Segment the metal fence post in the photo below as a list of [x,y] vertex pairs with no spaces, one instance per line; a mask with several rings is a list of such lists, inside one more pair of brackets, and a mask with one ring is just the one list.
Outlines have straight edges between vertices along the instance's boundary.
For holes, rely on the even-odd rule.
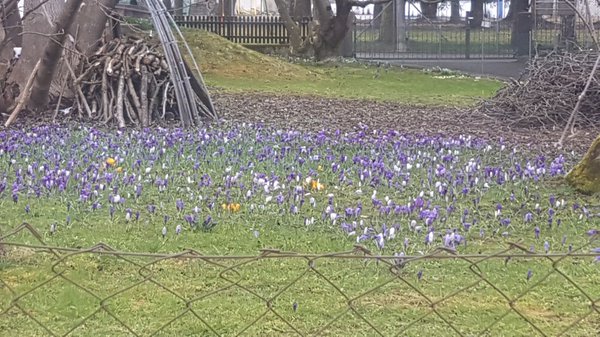
[[473,18],[470,11],[467,11],[466,15],[467,17],[466,23],[465,40],[465,57],[466,59],[470,59],[470,38],[471,40],[470,32],[471,34],[470,22]]

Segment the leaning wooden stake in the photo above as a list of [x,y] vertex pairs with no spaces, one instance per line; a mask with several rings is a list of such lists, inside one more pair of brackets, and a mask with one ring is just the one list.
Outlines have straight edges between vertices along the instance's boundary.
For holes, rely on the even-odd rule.
[[5,127],[8,127],[16,118],[22,109],[27,103],[29,100],[33,83],[40,66],[42,60],[39,60],[36,64],[26,83],[25,87],[24,87],[19,96],[18,102],[8,119],[5,123]]

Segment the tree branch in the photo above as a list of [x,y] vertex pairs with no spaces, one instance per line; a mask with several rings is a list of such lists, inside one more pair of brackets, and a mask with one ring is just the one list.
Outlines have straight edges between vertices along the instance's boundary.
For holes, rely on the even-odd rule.
[[369,5],[376,5],[388,3],[392,1],[393,0],[365,0],[363,1],[359,0],[356,0],[352,1],[348,1],[349,5],[356,7],[363,7],[363,8]]

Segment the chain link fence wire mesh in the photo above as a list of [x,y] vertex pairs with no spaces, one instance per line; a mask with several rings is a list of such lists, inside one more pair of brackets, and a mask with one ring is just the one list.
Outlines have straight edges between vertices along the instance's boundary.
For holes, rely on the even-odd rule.
[[185,250],[176,254],[123,252],[101,243],[88,248],[53,247],[45,243],[41,234],[27,223],[0,237],[0,335],[15,336],[384,336],[600,336],[600,274],[593,260],[598,259],[593,237],[589,244],[573,249],[567,254],[537,254],[517,243],[507,243],[506,248],[493,254],[461,255],[450,249],[440,248],[419,256],[378,255],[361,246],[345,252],[321,254],[304,254],[265,249],[255,256],[207,256],[196,250]]

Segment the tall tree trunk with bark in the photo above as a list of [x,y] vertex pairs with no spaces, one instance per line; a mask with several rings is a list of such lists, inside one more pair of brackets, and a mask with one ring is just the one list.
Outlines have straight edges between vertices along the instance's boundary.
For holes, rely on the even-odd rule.
[[520,12],[525,12],[529,10],[529,0],[511,0],[509,4],[509,9],[507,14],[505,18],[503,19],[506,21],[513,21],[516,17],[516,15]]
[[395,0],[393,4],[397,7],[395,8],[396,20],[396,51],[401,52],[405,52],[407,48],[406,43],[406,28],[405,24],[406,0]]
[[22,28],[20,15],[18,9],[18,0],[4,0],[4,2],[0,4],[0,35],[4,35],[0,40],[0,62],[12,58],[13,48],[22,46]]
[[[44,49],[55,30],[55,22],[65,4],[63,0],[28,0],[24,2],[24,13],[31,13],[22,20],[23,32],[22,39],[23,39],[21,55],[8,81],[20,85],[26,83],[28,78],[36,64],[43,56]],[[57,78],[53,87],[58,91],[63,78]],[[64,45],[68,48],[74,48],[73,43],[69,41]]]
[[311,11],[311,0],[293,0],[291,1],[292,5],[290,9],[290,14],[295,21],[299,21],[303,18],[311,17],[312,16]]
[[76,38],[76,42],[77,50],[88,56],[92,55],[100,45],[102,41],[102,37],[108,20],[109,11],[113,9],[119,0],[84,0],[81,8],[74,23],[69,30],[71,35]]
[[566,181],[573,187],[580,192],[586,194],[591,194],[600,193],[600,136],[598,136],[582,159],[566,176]]
[[460,0],[450,0],[450,7],[451,11],[450,20],[451,23],[459,23],[461,22],[460,9]]
[[[235,14],[235,10],[236,0],[220,0],[219,3],[218,8],[217,15],[224,16],[232,16]],[[175,0],[177,4],[177,1],[183,1],[181,0]]]
[[471,0],[471,15],[473,18],[470,23],[470,27],[473,28],[480,28],[482,24],[483,20],[484,12],[484,0]]
[[396,30],[394,16],[394,8],[393,4],[387,4],[383,9],[380,28],[379,41],[388,44],[393,44],[395,41]]
[[183,0],[174,0],[173,5],[173,12],[178,16],[182,16],[184,12],[183,11],[183,7],[184,5]]
[[289,5],[286,0],[275,0],[278,10],[289,33],[291,48],[302,49],[312,47],[315,57],[319,60],[321,60],[338,55],[339,48],[347,33],[352,28],[352,22],[350,17],[350,13],[353,6],[359,6],[363,7],[370,4],[380,4],[389,2],[391,0],[366,0],[362,1],[350,0],[336,0],[336,13],[333,13],[328,0],[315,0],[314,5],[318,26],[314,37],[310,44],[305,41],[301,42],[298,25],[292,18],[290,14]]
[[420,7],[423,17],[430,20],[435,20],[437,17],[438,2],[433,2],[429,0],[425,1],[420,1]]
[[48,101],[51,84],[60,58],[63,51],[63,44],[67,36],[67,32],[74,21],[76,15],[81,5],[82,0],[67,0],[61,14],[54,23],[53,38],[49,39],[44,50],[43,57],[40,59],[41,63],[33,84],[28,107],[33,110],[39,110],[44,108]]

